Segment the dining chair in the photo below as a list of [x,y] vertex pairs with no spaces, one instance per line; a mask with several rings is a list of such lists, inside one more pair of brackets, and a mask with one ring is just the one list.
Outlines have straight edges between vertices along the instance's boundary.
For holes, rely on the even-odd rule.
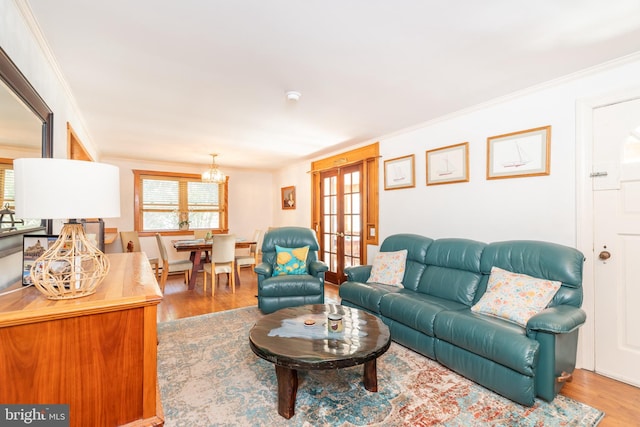
[[207,230],[197,229],[198,230],[194,230],[194,238],[197,239],[205,239],[207,235],[211,235],[211,230]]
[[203,278],[204,294],[206,294],[207,282],[207,275],[211,275],[212,298],[214,296],[216,285],[216,278],[217,274],[224,273],[228,273],[228,281],[231,285],[232,293],[235,293],[235,276],[234,271],[235,265],[235,250],[236,238],[234,234],[218,234],[213,236],[212,240],[211,261],[203,266]]
[[252,241],[257,243],[250,245],[249,250],[245,250],[239,249],[236,252],[235,261],[237,273],[239,276],[241,267],[253,266],[257,264],[261,249],[263,235],[263,231],[258,229],[259,230],[255,230]]
[[[122,252],[142,252],[141,248],[138,232],[136,231],[122,231],[120,233]],[[159,258],[148,258],[150,263],[154,268],[156,279],[160,278],[159,277]]]
[[193,264],[190,260],[169,260],[167,250],[160,233],[156,233],[156,239],[161,258],[163,262],[162,273],[160,281],[160,287],[162,292],[164,293],[166,282],[168,275],[172,273],[184,273],[185,284],[188,284]]
[[[194,239],[201,239],[205,240],[207,236],[207,235],[211,236],[212,232],[211,230],[207,230],[197,229],[198,230],[194,230]],[[201,263],[204,264],[209,262],[209,251],[203,251],[203,252],[201,256]]]

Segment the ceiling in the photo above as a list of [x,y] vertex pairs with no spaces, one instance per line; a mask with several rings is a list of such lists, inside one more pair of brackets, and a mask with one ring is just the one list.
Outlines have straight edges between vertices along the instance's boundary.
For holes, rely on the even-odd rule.
[[[326,0],[177,0],[27,0],[84,118],[91,140],[102,156],[202,164],[211,163],[209,153],[217,153],[220,166],[271,169],[358,143],[365,142],[598,64],[640,51],[640,0],[543,0],[532,2],[505,0],[350,0],[346,1]],[[298,102],[288,101],[284,92],[295,89],[303,94]]]

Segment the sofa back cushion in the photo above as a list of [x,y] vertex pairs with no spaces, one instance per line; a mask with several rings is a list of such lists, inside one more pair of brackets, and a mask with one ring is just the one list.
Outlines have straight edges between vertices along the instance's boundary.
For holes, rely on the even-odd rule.
[[396,234],[388,237],[384,240],[380,248],[380,252],[392,252],[407,249],[407,255],[404,277],[402,283],[405,288],[415,291],[426,267],[426,257],[427,251],[433,240],[427,237],[413,234]]
[[550,307],[565,304],[581,307],[582,301],[582,275],[584,256],[581,252],[573,248],[553,243],[527,240],[515,240],[513,241],[495,242],[487,245],[482,254],[481,267],[483,278],[474,302],[478,301],[485,291],[491,268],[495,266],[511,272],[528,275],[537,278],[562,282],[562,285],[549,304]]
[[482,277],[480,262],[485,243],[466,239],[437,239],[429,246],[426,259],[427,267],[420,280],[417,291],[423,293],[458,302],[470,306],[473,302]]

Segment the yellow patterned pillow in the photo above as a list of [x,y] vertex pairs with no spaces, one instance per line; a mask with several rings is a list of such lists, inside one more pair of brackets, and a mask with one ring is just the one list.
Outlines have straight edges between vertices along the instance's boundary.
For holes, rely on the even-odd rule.
[[309,246],[305,246],[300,248],[287,248],[276,245],[276,261],[277,263],[274,269],[273,276],[286,275],[300,275],[307,274],[307,268],[306,261],[309,250]]

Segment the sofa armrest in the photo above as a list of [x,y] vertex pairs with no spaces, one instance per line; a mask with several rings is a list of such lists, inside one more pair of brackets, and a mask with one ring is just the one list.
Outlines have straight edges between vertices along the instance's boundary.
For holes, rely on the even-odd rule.
[[267,277],[271,277],[273,273],[273,269],[271,265],[265,262],[261,262],[254,267],[254,271],[259,275],[261,275]]
[[582,309],[568,305],[560,305],[548,308],[530,318],[527,324],[527,335],[533,332],[544,332],[556,334],[562,334],[571,332],[586,322],[586,314]]
[[371,265],[363,265],[359,266],[347,267],[344,271],[347,277],[347,281],[352,281],[356,282],[367,283],[366,282],[370,276],[372,267]]
[[328,271],[328,266],[322,261],[316,260],[318,261],[313,261],[309,263],[308,270],[309,268],[309,274],[315,277],[320,277],[320,274],[325,272]]

